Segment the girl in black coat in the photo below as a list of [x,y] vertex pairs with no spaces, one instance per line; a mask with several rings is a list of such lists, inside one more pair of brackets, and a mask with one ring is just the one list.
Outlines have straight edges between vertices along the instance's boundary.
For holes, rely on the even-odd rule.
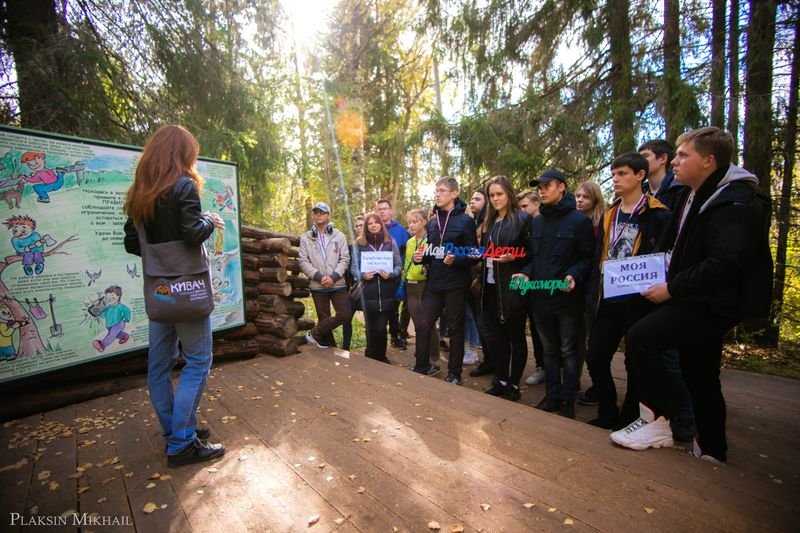
[[[387,340],[386,328],[394,307],[395,295],[402,266],[398,248],[379,216],[375,213],[370,213],[366,216],[363,234],[356,241],[351,262],[351,273],[354,279],[360,280],[362,284],[361,300],[363,304],[367,341],[365,353],[367,357],[389,363],[386,356]],[[361,264],[365,254],[392,251],[393,266],[390,271],[385,270],[361,272]]]
[[486,217],[480,229],[482,247],[485,251],[482,261],[481,288],[481,311],[479,324],[484,340],[484,348],[488,359],[495,362],[496,384],[485,392],[517,402],[520,397],[519,385],[527,359],[527,352],[525,299],[520,291],[510,288],[512,275],[518,273],[528,260],[525,253],[529,239],[529,215],[520,208],[510,181],[504,175],[490,179],[487,188],[489,203]]

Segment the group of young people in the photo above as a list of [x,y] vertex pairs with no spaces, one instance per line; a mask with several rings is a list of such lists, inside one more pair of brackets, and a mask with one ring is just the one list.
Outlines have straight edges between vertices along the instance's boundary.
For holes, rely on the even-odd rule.
[[[529,183],[536,190],[517,193],[508,177],[494,176],[465,203],[454,178],[442,178],[436,183],[434,208],[407,213],[408,230],[392,218],[392,204],[380,199],[376,211],[363,216],[363,226],[351,247],[330,222],[330,207],[318,202],[312,211],[314,226],[301,237],[300,266],[309,279],[319,321],[306,338],[321,347],[333,346],[332,329],[349,324],[355,307],[363,308],[367,339],[366,356],[386,362],[387,323],[395,345],[405,349],[399,301],[408,311],[416,331],[414,372],[431,376],[440,374],[438,320],[446,324],[450,342],[445,382],[462,384],[468,309],[475,319],[484,358],[470,375],[495,374],[488,394],[517,401],[528,357],[527,324],[531,324],[535,369],[525,383],[545,382],[545,396],[536,407],[574,419],[576,400],[597,405],[598,413],[590,424],[611,430],[612,442],[635,450],[672,445],[673,439],[694,440],[693,455],[716,462],[726,462],[725,405],[720,386],[719,371],[724,335],[739,321],[768,312],[773,265],[769,248],[770,202],[751,173],[731,164],[733,144],[729,133],[714,127],[693,130],[678,137],[676,150],[664,140],[648,141],[636,152],[620,154],[610,165],[615,199],[607,208],[598,184],[585,182],[569,193],[565,175],[551,168]],[[655,283],[640,292],[607,297],[603,272],[607,262],[654,254],[664,257],[666,282]],[[610,362],[625,338],[626,396],[619,407]],[[593,385],[578,397],[584,360]]]

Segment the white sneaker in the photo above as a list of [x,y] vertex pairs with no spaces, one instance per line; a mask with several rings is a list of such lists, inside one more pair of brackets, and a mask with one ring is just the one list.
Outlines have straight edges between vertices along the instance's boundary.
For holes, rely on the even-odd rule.
[[305,336],[306,340],[309,344],[316,345],[320,348],[329,348],[329,346],[321,343],[312,335],[310,331]]
[[636,450],[643,450],[650,448],[673,447],[673,441],[671,428],[668,420],[662,416],[656,419],[654,413],[644,404],[640,403],[640,418],[621,430],[611,433],[611,440],[621,446]]
[[545,374],[544,370],[540,367],[536,367],[535,371],[531,375],[526,378],[525,383],[528,385],[537,385],[545,381]]
[[467,349],[464,354],[463,365],[473,365],[479,362],[479,358],[477,353],[471,349]]
[[703,454],[696,437],[693,440],[693,449],[688,453],[693,457],[710,462],[717,465],[725,465],[725,462],[721,461],[713,456],[707,454]]

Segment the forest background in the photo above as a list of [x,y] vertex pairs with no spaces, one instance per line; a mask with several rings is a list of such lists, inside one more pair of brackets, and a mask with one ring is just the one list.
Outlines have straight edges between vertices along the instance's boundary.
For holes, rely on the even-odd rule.
[[390,198],[397,214],[432,203],[433,182],[441,175],[456,175],[467,194],[493,175],[505,174],[524,190],[529,179],[550,166],[564,170],[572,187],[588,178],[607,185],[611,158],[653,137],[673,141],[686,129],[709,125],[730,129],[736,141],[735,161],[756,174],[773,199],[772,243],[777,268],[770,319],[737,330],[736,342],[771,347],[795,355],[800,337],[800,196],[796,194],[798,79],[800,75],[800,0],[332,0],[323,29],[313,34],[299,29],[319,14],[319,0],[5,0],[0,6],[0,123],[139,146],[160,124],[183,123],[200,139],[202,155],[238,162],[243,223],[298,234],[308,227],[310,206],[318,200],[332,204],[335,224],[349,234],[350,217],[370,209],[378,198]]

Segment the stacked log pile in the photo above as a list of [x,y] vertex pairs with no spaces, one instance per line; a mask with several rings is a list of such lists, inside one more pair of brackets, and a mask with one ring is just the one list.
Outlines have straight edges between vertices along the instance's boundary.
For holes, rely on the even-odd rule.
[[315,324],[312,319],[303,317],[305,310],[304,304],[294,299],[309,296],[309,280],[300,273],[298,249],[300,238],[296,236],[281,234],[243,225],[241,233],[242,264],[246,305],[245,313],[247,322],[245,326],[215,335],[214,355],[235,352],[242,355],[264,352],[275,355],[283,356],[296,353],[298,346],[305,341],[304,331],[312,328]]

